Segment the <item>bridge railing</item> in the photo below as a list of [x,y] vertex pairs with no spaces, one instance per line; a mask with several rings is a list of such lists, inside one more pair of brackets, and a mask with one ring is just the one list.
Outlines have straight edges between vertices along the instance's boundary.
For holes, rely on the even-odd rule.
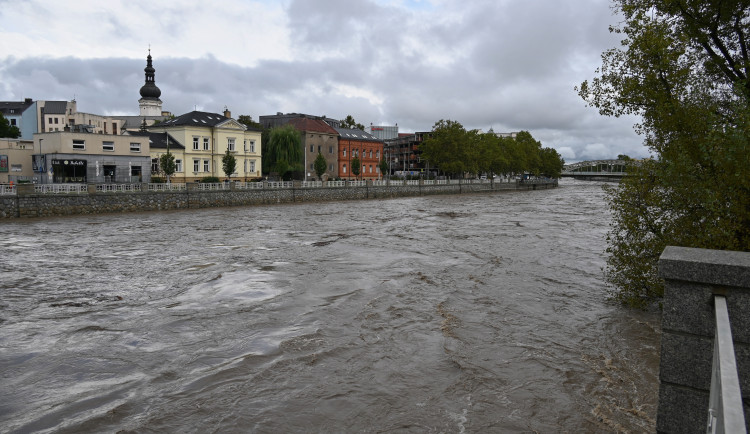
[[735,252],[668,246],[659,259],[659,274],[665,281],[663,307],[659,383],[659,399],[656,432],[675,432],[744,433],[748,431],[746,412],[750,413],[750,408],[742,404],[747,400],[742,391],[750,391],[750,317],[750,252]]
[[707,429],[707,433],[746,433],[742,398],[728,311],[726,297],[721,295],[714,296],[716,328],[714,342],[711,383],[710,391]]

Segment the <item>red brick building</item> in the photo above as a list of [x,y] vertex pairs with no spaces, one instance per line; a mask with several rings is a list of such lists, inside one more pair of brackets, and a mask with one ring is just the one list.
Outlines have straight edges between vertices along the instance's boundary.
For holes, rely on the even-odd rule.
[[[383,158],[383,150],[384,142],[378,139],[372,135],[358,129],[351,129],[335,128],[339,136],[338,151],[338,176],[345,180],[377,180],[382,178],[379,167],[380,160]],[[356,156],[360,162],[360,171],[358,176],[353,175],[351,162]]]

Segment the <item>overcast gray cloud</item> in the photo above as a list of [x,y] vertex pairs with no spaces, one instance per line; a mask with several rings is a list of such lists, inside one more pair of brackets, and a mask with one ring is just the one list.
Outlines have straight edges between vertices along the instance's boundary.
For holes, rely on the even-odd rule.
[[622,152],[639,158],[649,154],[631,128],[636,118],[604,119],[577,96],[573,87],[592,77],[600,62],[600,52],[617,45],[618,39],[607,31],[617,21],[607,0],[460,1],[456,0],[322,0],[194,2],[104,2],[84,0],[64,2],[34,1],[0,9],[0,36],[6,43],[4,57],[0,53],[0,100],[19,100],[26,97],[51,100],[76,98],[80,111],[105,114],[137,114],[147,51],[150,43],[165,110],[179,114],[195,109],[217,112],[228,106],[234,116],[300,112],[342,118],[351,113],[362,124],[398,124],[402,132],[427,131],[440,119],[458,120],[468,128],[501,131],[528,130],[546,146],[555,147],[568,161],[614,157]]

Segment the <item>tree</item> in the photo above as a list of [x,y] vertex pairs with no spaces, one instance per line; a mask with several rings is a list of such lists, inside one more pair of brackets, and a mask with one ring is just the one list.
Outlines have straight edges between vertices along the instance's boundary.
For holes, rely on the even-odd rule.
[[304,171],[304,158],[300,134],[293,125],[288,124],[270,130],[267,142],[262,150],[263,160],[263,172],[267,174],[275,171],[281,178],[288,179],[291,175],[291,171]]
[[643,120],[635,126],[656,158],[628,166],[629,175],[617,186],[608,189],[608,201],[613,213],[612,228],[608,236],[607,278],[615,288],[613,295],[623,303],[643,307],[659,300],[663,293],[663,283],[656,273],[658,258],[666,245],[750,251],[750,79],[750,58],[746,44],[750,37],[749,4],[747,0],[728,1],[710,0],[614,0],[615,5],[624,18],[622,25],[609,29],[624,36],[620,47],[605,51],[597,77],[580,85],[579,95],[606,116],[637,115]]
[[355,178],[359,176],[360,172],[361,164],[359,159],[356,155],[351,161],[350,163],[351,165],[351,169],[352,173],[355,177]]
[[235,172],[237,163],[236,159],[229,149],[228,147],[225,153],[222,158],[222,166],[224,174],[227,178],[231,179],[231,175]]
[[431,137],[423,141],[419,146],[422,151],[422,157],[438,167],[445,173],[462,175],[466,170],[467,164],[464,151],[464,145],[467,140],[467,132],[463,126],[459,122],[450,120],[439,120],[433,127]]
[[174,174],[176,170],[176,166],[175,159],[174,155],[170,153],[169,149],[167,149],[167,153],[163,154],[159,157],[159,167],[166,177],[167,183],[170,183],[170,177]]
[[0,113],[0,138],[16,138],[20,137],[21,133],[17,126],[11,126],[9,120],[7,119]]
[[251,129],[260,130],[264,130],[263,126],[259,123],[254,121],[251,116],[247,115],[240,115],[237,119],[237,121],[243,124],[249,128]]
[[346,115],[348,116],[344,119],[340,121],[341,127],[341,128],[358,129],[363,130],[364,132],[365,128],[362,124],[356,122],[352,115]]
[[318,179],[322,181],[322,175],[326,172],[327,166],[327,162],[324,156],[319,152],[314,162],[314,169]]
[[383,158],[379,161],[378,165],[380,172],[382,176],[390,175],[389,165],[387,160]]
[[618,154],[617,159],[621,161],[631,161],[632,159],[628,155],[624,154]]

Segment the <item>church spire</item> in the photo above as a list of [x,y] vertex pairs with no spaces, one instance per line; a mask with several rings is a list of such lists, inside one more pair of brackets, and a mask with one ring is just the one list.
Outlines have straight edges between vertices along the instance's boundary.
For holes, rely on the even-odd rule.
[[152,64],[152,57],[149,47],[149,52],[147,58],[147,64],[145,70],[145,83],[140,90],[141,99],[139,101],[141,116],[160,116],[162,113],[162,102],[159,98],[162,93],[155,83],[155,70]]

